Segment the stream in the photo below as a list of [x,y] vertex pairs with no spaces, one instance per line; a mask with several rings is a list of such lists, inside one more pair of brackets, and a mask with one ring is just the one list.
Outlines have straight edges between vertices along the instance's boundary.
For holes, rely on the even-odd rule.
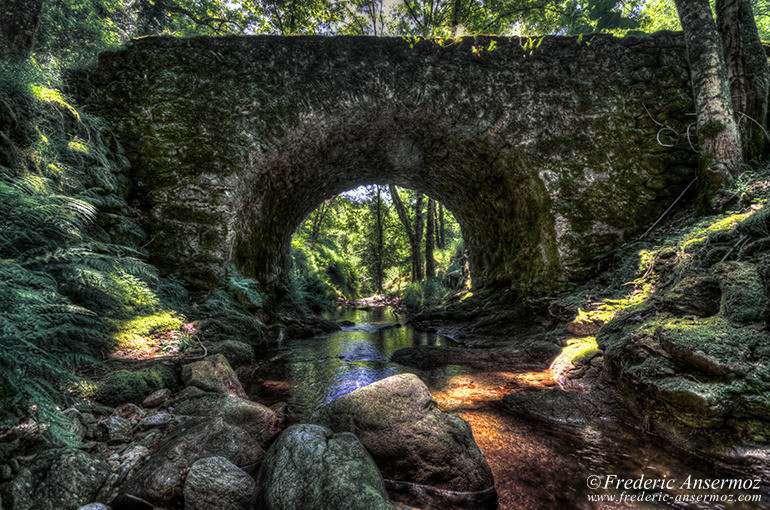
[[[452,340],[437,334],[420,332],[400,324],[400,319],[389,308],[372,308],[367,310],[342,309],[326,317],[336,321],[350,321],[355,323],[327,336],[283,341],[255,371],[254,383],[249,390],[252,398],[268,405],[279,402],[288,403],[289,422],[298,422],[324,404],[375,381],[402,373],[414,373],[424,381],[442,410],[455,413],[471,424],[476,439],[493,470],[500,509],[575,508],[579,509],[656,508],[703,509],[753,509],[770,507],[764,502],[739,502],[738,498],[761,498],[766,502],[770,496],[750,490],[696,490],[683,484],[718,478],[741,478],[734,475],[709,472],[700,458],[664,448],[660,441],[630,428],[609,424],[604,427],[547,425],[508,414],[498,403],[504,395],[516,391],[538,391],[557,387],[548,369],[537,371],[518,370],[514,367],[501,367],[496,371],[474,371],[465,367],[451,365],[432,370],[419,370],[388,361],[397,349],[419,345],[454,346]],[[603,484],[611,474],[623,479],[675,479],[664,491],[627,489],[624,496],[645,495],[649,501],[618,501],[624,489],[590,490],[587,483],[592,476],[600,476]],[[591,500],[591,498],[614,497],[614,502]],[[702,501],[683,501],[700,496]]]

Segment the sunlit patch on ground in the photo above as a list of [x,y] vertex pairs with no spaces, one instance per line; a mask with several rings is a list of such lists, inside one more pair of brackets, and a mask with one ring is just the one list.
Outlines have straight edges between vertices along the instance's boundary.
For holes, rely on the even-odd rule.
[[562,388],[566,388],[587,391],[588,387],[577,378],[585,372],[584,368],[591,364],[594,358],[601,356],[602,352],[599,349],[595,337],[583,337],[581,338],[571,338],[567,340],[567,345],[552,363],[549,369],[549,371],[554,379]]
[[499,508],[504,509],[535,508],[550,508],[556,501],[548,501],[548,493],[553,493],[557,487],[547,487],[551,480],[559,479],[554,473],[563,469],[564,459],[557,455],[538,437],[534,438],[524,434],[526,430],[516,426],[509,416],[500,411],[489,409],[479,409],[474,411],[457,413],[471,425],[475,439],[484,453],[493,473],[498,494]]
[[195,344],[193,337],[196,330],[192,323],[187,323],[184,317],[168,312],[162,312],[154,314],[138,316],[124,321],[113,321],[116,331],[113,335],[115,349],[110,357],[120,359],[147,359],[153,357],[180,354]]
[[557,383],[550,372],[546,370],[541,372],[480,372],[455,376],[449,379],[444,387],[431,393],[443,411],[458,411],[464,409],[471,409],[488,406],[492,403],[498,401],[507,394],[518,391],[533,391],[556,387]]

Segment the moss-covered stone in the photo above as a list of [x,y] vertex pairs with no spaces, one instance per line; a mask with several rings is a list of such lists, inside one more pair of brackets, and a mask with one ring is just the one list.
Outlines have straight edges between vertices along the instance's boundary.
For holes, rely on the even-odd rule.
[[765,284],[755,264],[736,262],[729,262],[714,267],[715,271],[719,274],[722,287],[721,314],[735,323],[745,324],[765,321],[764,313],[767,301],[767,294]]
[[137,371],[121,370],[109,373],[99,382],[94,396],[97,401],[110,405],[117,405],[128,402],[140,402],[151,393],[160,389],[174,385],[176,381],[176,376],[173,370],[163,365],[155,365]]
[[255,352],[252,346],[242,342],[231,340],[216,343],[207,350],[211,354],[222,354],[227,360],[232,367],[236,368],[253,363],[255,359]]
[[670,311],[679,315],[689,314],[704,317],[709,317],[719,312],[720,306],[721,290],[719,282],[715,277],[693,277],[681,281],[672,288],[663,298],[663,304]]
[[754,238],[762,238],[770,236],[770,207],[765,206],[744,220],[738,227],[741,232]]
[[237,376],[228,362],[226,357],[221,354],[215,354],[203,360],[190,363],[184,366],[182,370],[182,378],[185,384],[189,386],[194,386],[205,391],[220,393],[236,397],[246,397],[246,394]]

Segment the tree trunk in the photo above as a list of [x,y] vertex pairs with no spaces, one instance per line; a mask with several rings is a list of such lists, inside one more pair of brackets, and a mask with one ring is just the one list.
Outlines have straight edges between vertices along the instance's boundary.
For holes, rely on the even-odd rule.
[[322,226],[328,213],[337,197],[336,196],[322,203],[321,205],[316,211],[313,221],[311,233],[311,248],[314,248],[320,236]]
[[715,210],[718,191],[731,183],[733,179],[740,171],[742,161],[740,135],[734,116],[722,44],[708,0],[674,0],[684,32],[692,78],[693,93],[696,107],[699,153],[699,194],[700,206],[706,213]]
[[405,230],[409,243],[411,251],[411,261],[412,281],[419,281],[418,277],[417,268],[415,261],[418,260],[419,255],[416,258],[415,252],[419,253],[419,244],[416,243],[415,236],[412,229],[406,209],[401,199],[395,186],[391,184],[389,187],[390,194],[400,220]]
[[0,57],[15,60],[25,60],[29,55],[34,45],[34,38],[39,26],[42,4],[42,0],[0,0]]
[[751,5],[748,0],[717,0],[716,5],[718,29],[722,38],[733,107],[740,130],[744,162],[764,156],[767,140],[765,128],[767,120],[768,100],[768,85],[770,81],[770,70],[767,63],[767,58],[759,36]]
[[376,282],[378,293],[383,294],[383,237],[381,197],[381,190],[379,185],[377,185],[376,219],[377,235],[377,257],[375,266],[376,274]]
[[423,268],[421,248],[423,233],[423,222],[422,213],[423,197],[422,193],[416,192],[414,224],[414,235],[415,241],[412,247],[412,263],[413,267],[414,281],[421,281],[423,278]]
[[436,274],[436,265],[434,257],[435,236],[435,201],[430,197],[428,198],[427,221],[425,248],[425,255],[426,277],[429,278],[434,278]]
[[451,37],[457,37],[460,26],[460,12],[462,5],[462,0],[455,0],[453,4],[452,11],[451,24]]
[[443,205],[439,203],[438,220],[438,242],[437,244],[440,249],[446,249],[445,225],[444,214],[444,209]]

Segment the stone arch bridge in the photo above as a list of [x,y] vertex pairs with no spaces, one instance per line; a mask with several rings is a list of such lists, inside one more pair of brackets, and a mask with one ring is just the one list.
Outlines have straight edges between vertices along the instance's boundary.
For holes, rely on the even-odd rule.
[[131,195],[149,219],[151,259],[163,269],[205,286],[220,282],[230,264],[266,285],[279,288],[288,276],[290,237],[303,218],[324,200],[359,185],[392,183],[424,192],[445,204],[456,215],[471,253],[472,281],[478,287],[506,286],[537,295],[586,276],[599,257],[638,234],[666,208],[693,177],[694,154],[683,134],[694,120],[684,42],[680,34],[663,32],[642,37],[546,37],[528,45],[527,39],[478,37],[442,43],[391,38],[345,37],[300,37],[146,38],[132,41],[125,49],[103,54],[90,74],[88,103],[107,119],[131,162]]

